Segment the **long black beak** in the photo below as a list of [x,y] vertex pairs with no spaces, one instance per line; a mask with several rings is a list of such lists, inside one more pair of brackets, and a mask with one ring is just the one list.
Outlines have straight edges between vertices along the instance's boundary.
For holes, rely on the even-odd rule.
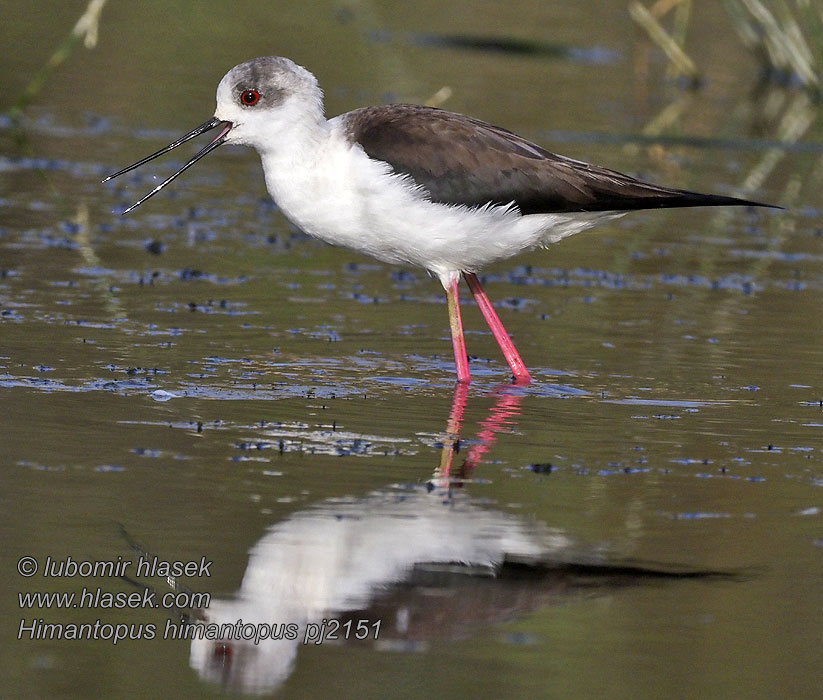
[[122,212],[122,214],[128,213],[157,193],[200,159],[219,146],[225,141],[226,137],[233,126],[231,122],[219,120],[215,116],[162,149],[140,160],[105,178],[102,182],[106,182],[138,167],[174,149],[193,138],[214,128],[221,127],[220,133],[176,172],[142,198]]

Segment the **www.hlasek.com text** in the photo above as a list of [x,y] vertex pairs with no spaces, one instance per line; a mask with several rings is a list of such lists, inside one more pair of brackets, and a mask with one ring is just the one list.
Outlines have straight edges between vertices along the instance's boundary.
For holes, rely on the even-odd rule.
[[18,592],[19,607],[25,609],[50,609],[54,608],[71,609],[75,608],[128,609],[148,608],[181,609],[193,608],[198,609],[208,608],[210,603],[210,593],[190,591],[169,591],[161,595],[148,587],[140,592],[106,591],[100,588],[90,589],[84,587],[79,595],[75,592]]

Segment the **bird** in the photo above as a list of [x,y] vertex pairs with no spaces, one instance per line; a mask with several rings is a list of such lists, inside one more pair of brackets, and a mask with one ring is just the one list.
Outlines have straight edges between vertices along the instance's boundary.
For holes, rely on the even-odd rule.
[[388,104],[358,108],[327,120],[322,91],[313,73],[285,57],[258,57],[235,66],[218,83],[214,116],[164,148],[106,177],[104,183],[136,168],[215,128],[218,134],[177,171],[121,213],[127,214],[159,192],[195,163],[224,143],[251,146],[260,154],[267,190],[284,216],[310,236],[390,263],[422,267],[439,280],[445,291],[458,384],[468,384],[471,379],[459,303],[458,284],[463,277],[509,366],[515,384],[529,384],[531,376],[476,275],[487,265],[535,247],[544,247],[632,210],[721,205],[774,206],[742,198],[664,187],[612,170],[553,153],[504,128],[451,111],[413,104]]

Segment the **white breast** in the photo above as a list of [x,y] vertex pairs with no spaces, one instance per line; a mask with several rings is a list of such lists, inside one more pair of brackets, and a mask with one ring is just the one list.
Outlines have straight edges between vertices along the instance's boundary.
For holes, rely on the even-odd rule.
[[332,244],[344,246],[386,262],[410,264],[428,269],[439,276],[444,285],[461,270],[476,271],[491,262],[509,257],[527,248],[551,243],[590,227],[606,216],[615,216],[610,212],[534,215],[522,216],[515,207],[487,206],[478,208],[432,203],[408,177],[396,175],[386,163],[369,158],[359,145],[348,140],[339,119],[332,119],[325,139],[302,144],[276,154],[262,154],[267,189],[285,215],[305,232]]

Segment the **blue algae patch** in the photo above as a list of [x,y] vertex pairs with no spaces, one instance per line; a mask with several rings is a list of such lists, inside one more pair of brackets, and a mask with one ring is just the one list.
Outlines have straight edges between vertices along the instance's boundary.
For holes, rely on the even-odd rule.
[[156,458],[160,457],[163,453],[161,450],[145,448],[135,448],[132,450],[135,455],[142,456],[149,458]]
[[589,396],[589,392],[572,386],[559,384],[546,384],[533,382],[526,387],[516,387],[512,385],[514,392],[514,388],[523,389],[523,393],[534,396],[555,397],[561,398]]
[[37,471],[54,472],[61,472],[65,471],[65,467],[61,465],[51,466],[44,465],[39,463],[25,460],[17,462],[17,465]]
[[727,405],[723,402],[712,402],[689,400],[646,399],[642,398],[631,397],[623,399],[604,399],[603,402],[624,405],[658,406],[662,407],[679,408],[698,408],[710,406],[722,406]]
[[627,466],[625,467],[602,469],[595,471],[595,475],[600,476],[629,475],[640,473],[647,473],[651,471],[649,468],[636,468]]
[[408,377],[373,376],[366,378],[370,381],[399,386],[422,386],[430,383],[425,379],[419,379]]

